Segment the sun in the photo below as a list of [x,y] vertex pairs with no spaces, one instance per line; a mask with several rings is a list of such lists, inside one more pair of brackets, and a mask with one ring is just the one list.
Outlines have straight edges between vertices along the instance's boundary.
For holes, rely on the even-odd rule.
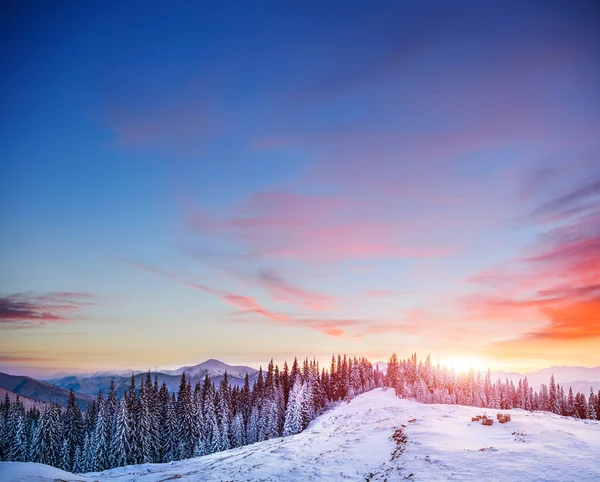
[[449,368],[453,369],[457,373],[465,373],[472,369],[476,372],[479,370],[483,372],[487,369],[482,361],[475,357],[453,357],[444,359],[442,364]]

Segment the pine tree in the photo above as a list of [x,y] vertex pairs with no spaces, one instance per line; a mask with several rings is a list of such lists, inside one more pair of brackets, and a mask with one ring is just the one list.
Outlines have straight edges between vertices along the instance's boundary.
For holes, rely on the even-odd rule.
[[108,459],[109,449],[107,437],[107,421],[105,415],[105,406],[104,401],[101,397],[99,401],[96,425],[91,438],[91,452],[92,456],[88,470],[93,472],[105,470],[108,466]]
[[285,436],[293,435],[302,431],[302,414],[303,392],[303,388],[300,380],[296,379],[291,391],[287,406],[283,434]]
[[83,473],[91,471],[91,467],[93,467],[93,453],[91,440],[90,436],[86,433],[84,437],[84,443],[82,451],[82,459],[79,472]]
[[16,429],[14,438],[10,443],[9,461],[24,462],[28,461],[28,446],[29,442],[28,437],[28,433],[26,421],[24,416],[19,415],[16,424]]
[[246,439],[244,431],[244,426],[242,413],[238,412],[234,417],[232,422],[231,429],[231,443],[232,447],[238,447],[244,445]]
[[597,396],[598,395],[594,394],[593,388],[590,388],[590,394],[588,400],[588,419],[594,420],[598,419],[597,407],[598,403]]
[[77,446],[75,450],[73,468],[72,467],[72,472],[77,474],[86,472],[85,471],[85,464],[83,455],[82,448],[81,446]]
[[258,440],[259,412],[258,407],[254,406],[251,411],[247,426],[246,433],[246,443],[251,444],[257,442]]
[[132,455],[131,444],[133,440],[130,424],[127,401],[125,396],[123,396],[118,406],[115,422],[115,431],[109,449],[109,467],[119,467],[127,465]]
[[227,379],[225,378],[218,393],[217,413],[219,414],[220,422],[220,427],[219,434],[220,434],[218,447],[217,451],[227,450],[231,447],[230,436],[230,417],[231,407],[230,409],[227,393]]
[[549,390],[549,405],[550,411],[556,414],[561,414],[560,401],[558,395],[557,389],[556,388],[554,376],[552,374],[551,378]]
[[64,466],[72,467],[74,463],[75,452],[77,447],[82,445],[84,440],[84,426],[83,417],[80,409],[75,400],[74,392],[71,390],[70,392],[66,410],[64,416],[63,433],[68,445],[68,463]]
[[33,461],[57,467],[60,463],[61,441],[62,436],[61,432],[60,413],[60,407],[53,404],[45,407],[41,414],[35,437],[33,444],[33,452],[32,457]]
[[575,407],[574,398],[573,394],[572,387],[569,387],[569,392],[567,400],[566,411],[568,416],[574,416],[575,414]]
[[162,438],[161,451],[161,462],[170,462],[178,459],[178,437],[177,435],[180,431],[177,418],[175,412],[175,404],[172,398],[168,397],[168,399],[165,410],[165,416],[163,428],[164,432],[164,437]]
[[59,468],[66,471],[70,472],[72,469],[71,457],[69,451],[69,441],[65,438],[61,449],[60,460]]

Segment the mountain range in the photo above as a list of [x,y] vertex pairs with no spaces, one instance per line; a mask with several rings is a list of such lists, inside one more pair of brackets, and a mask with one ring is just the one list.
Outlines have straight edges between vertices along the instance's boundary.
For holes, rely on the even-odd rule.
[[[119,397],[130,388],[132,374],[138,389],[146,378],[148,372],[122,371],[101,371],[84,374],[74,374],[62,373],[57,377],[43,381],[24,376],[17,376],[0,373],[0,387],[20,396],[43,402],[54,401],[66,404],[71,389],[75,392],[77,403],[83,407],[97,396],[100,389],[106,394],[109,389],[111,381],[114,381],[116,392]],[[182,373],[185,373],[187,378],[193,386],[198,382],[202,383],[207,374],[216,386],[221,382],[226,371],[230,385],[242,386],[247,372],[252,386],[258,375],[258,369],[246,366],[232,366],[215,359],[210,359],[200,364],[181,367],[177,369],[154,371],[150,372],[153,382],[156,377],[160,386],[164,381],[170,392],[178,392]],[[600,366],[591,368],[572,366],[555,366],[523,374],[513,372],[491,371],[492,379],[508,379],[516,383],[526,375],[530,386],[539,391],[541,383],[548,384],[551,376],[567,390],[571,386],[574,392],[579,391],[588,394],[591,387],[596,392],[600,391]],[[376,362],[379,370],[385,372],[387,368],[386,362]]]
[[[231,386],[242,386],[247,372],[252,385],[257,376],[258,370],[245,366],[231,366],[217,360],[211,359],[197,365],[183,367],[173,370],[150,371],[153,383],[156,376],[159,384],[166,383],[169,392],[178,392],[181,376],[184,372],[193,387],[198,382],[202,383],[207,374],[216,386],[221,382],[226,372]],[[129,372],[118,371],[120,372],[98,372],[91,374],[75,374],[46,380],[47,383],[69,390],[84,394],[97,395],[99,389],[106,393],[110,386],[111,381],[114,381],[116,391],[118,396],[129,390],[132,374],[138,388],[145,379],[148,372],[133,371]]]
[[[26,397],[30,399],[45,402],[57,402],[65,406],[69,397],[69,390],[61,387],[25,376],[17,376],[4,373],[0,373],[0,387],[19,395],[21,397]],[[85,408],[88,402],[96,398],[90,394],[75,393],[75,397],[76,401],[80,407]]]

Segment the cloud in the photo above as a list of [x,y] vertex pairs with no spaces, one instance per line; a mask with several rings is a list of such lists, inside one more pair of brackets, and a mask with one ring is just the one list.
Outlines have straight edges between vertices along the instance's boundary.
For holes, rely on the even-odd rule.
[[391,219],[383,204],[372,201],[357,201],[347,197],[322,196],[280,192],[267,192],[254,194],[217,212],[213,210],[211,215],[200,209],[193,209],[188,212],[187,218],[188,226],[203,240],[234,242],[243,252],[258,253],[258,257],[308,260],[312,262],[329,262],[350,259],[365,259],[431,257],[443,256],[448,252],[448,248],[430,247],[425,243],[408,242],[402,239],[410,233],[409,226]]
[[[393,322],[382,320],[318,317],[310,317],[278,313],[266,308],[253,298],[223,290],[211,288],[207,286],[193,282],[170,272],[136,263],[118,259],[120,261],[136,269],[157,274],[179,283],[186,287],[208,293],[218,297],[223,301],[235,307],[238,311],[235,315],[255,314],[260,316],[259,321],[275,322],[279,326],[287,326],[300,327],[316,331],[332,337],[357,336],[395,332],[415,331],[414,320],[404,320]],[[295,298],[307,304],[327,302],[334,299],[326,296],[302,290],[293,286],[274,273],[264,271],[259,274],[274,292],[280,290],[282,295]],[[248,323],[254,320],[235,316],[230,320],[237,323]]]
[[277,314],[266,309],[252,298],[222,290],[216,289],[197,283],[189,281],[183,277],[170,272],[152,267],[115,258],[115,259],[136,269],[157,274],[177,282],[189,288],[211,294],[219,298],[223,301],[237,308],[243,314],[251,313],[260,315],[271,320],[283,321],[287,319],[286,315]]
[[[534,243],[520,257],[508,261],[503,267],[493,268],[473,276],[470,280],[485,285],[489,291],[472,294],[462,299],[471,319],[522,320],[536,325],[514,340],[525,351],[525,346],[535,347],[548,342],[583,343],[593,339],[600,340],[600,204],[591,204],[590,199],[598,197],[600,189],[597,178],[583,182],[567,182],[559,176],[544,179],[550,184],[541,193],[537,193],[538,206],[531,211],[531,221],[543,220],[544,225],[552,221],[552,226],[540,234]],[[548,192],[553,193],[546,199],[538,200],[541,195],[548,196]],[[499,349],[504,344],[496,344],[494,349]]]
[[51,361],[55,361],[51,358],[41,357],[34,356],[6,355],[0,355],[0,363],[7,364],[22,364],[46,362]]
[[365,297],[378,299],[381,298],[386,298],[394,296],[398,294],[402,294],[407,293],[402,291],[388,290],[371,290],[369,291],[365,291],[364,294]]
[[258,279],[261,285],[266,288],[274,299],[297,303],[312,310],[323,310],[331,308],[331,304],[336,300],[332,297],[319,293],[309,291],[296,286],[276,273],[272,270],[260,269],[258,275]]
[[0,326],[23,327],[49,323],[66,323],[76,318],[84,307],[96,304],[90,300],[97,297],[91,293],[55,292],[43,294],[31,293],[17,293],[0,297]]

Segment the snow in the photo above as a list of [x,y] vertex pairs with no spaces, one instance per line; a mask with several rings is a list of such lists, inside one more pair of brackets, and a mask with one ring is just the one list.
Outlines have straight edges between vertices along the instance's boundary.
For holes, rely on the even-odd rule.
[[0,462],[0,481],[13,482],[50,481],[60,480],[67,481],[85,481],[92,480],[85,477],[72,474],[51,466],[37,463],[29,462],[25,463],[21,462]]
[[[392,390],[377,389],[359,396],[349,403],[344,403],[315,419],[305,431],[293,436],[274,439],[198,458],[164,464],[147,464],[120,468],[83,476],[75,476],[41,464],[5,462],[0,464],[0,481],[39,480],[93,480],[155,482],[168,479],[207,481],[329,481],[402,480],[406,477],[416,481],[457,480],[531,481],[600,480],[600,422],[569,418],[547,413],[531,413],[517,409],[502,412],[512,414],[512,422],[487,426],[471,422],[471,416],[484,414],[484,409],[452,405],[427,405],[397,398]],[[407,438],[405,452],[394,460],[390,460],[396,444],[391,438],[395,428],[402,428]],[[497,411],[487,410],[487,414],[495,418]]]

